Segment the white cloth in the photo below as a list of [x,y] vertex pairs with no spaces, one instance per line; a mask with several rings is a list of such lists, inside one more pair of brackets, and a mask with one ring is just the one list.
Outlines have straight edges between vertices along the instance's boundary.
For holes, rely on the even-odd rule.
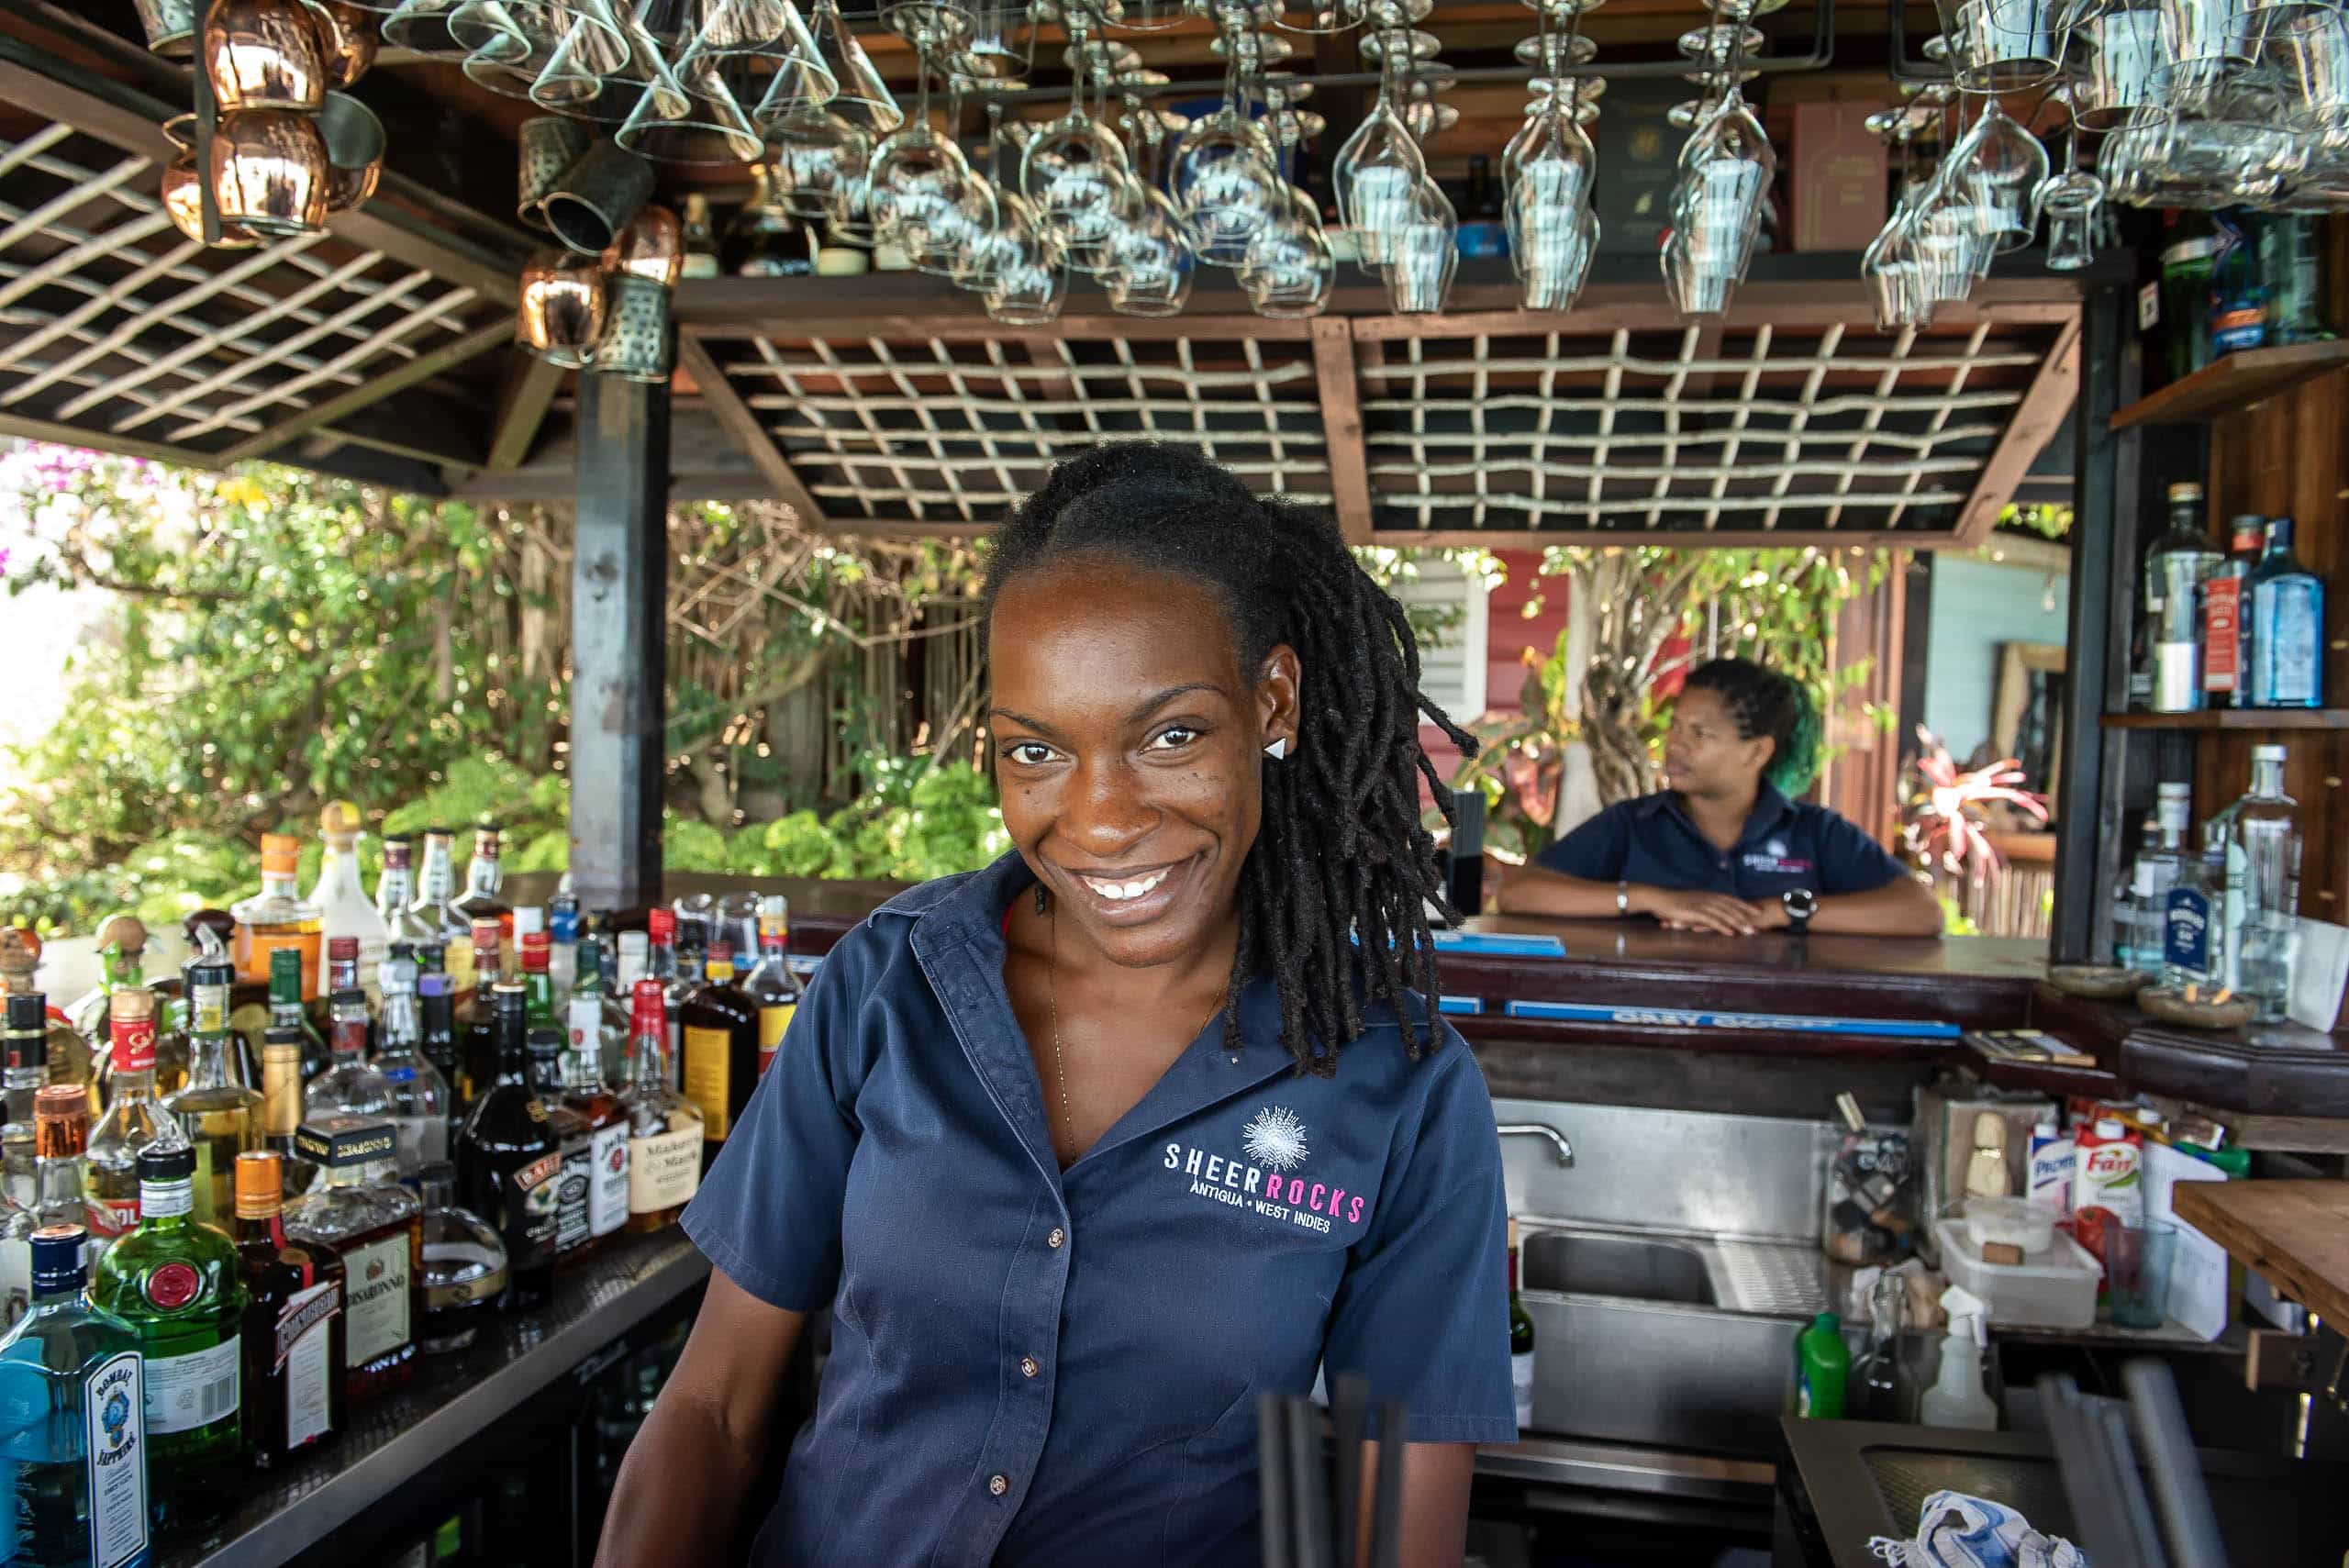
[[2048,1537],[2032,1529],[2022,1516],[2003,1505],[1945,1489],[1929,1496],[1922,1507],[1916,1538],[1907,1540],[1875,1536],[1868,1544],[1872,1554],[1894,1568],[2088,1568],[2087,1558],[2066,1540]]

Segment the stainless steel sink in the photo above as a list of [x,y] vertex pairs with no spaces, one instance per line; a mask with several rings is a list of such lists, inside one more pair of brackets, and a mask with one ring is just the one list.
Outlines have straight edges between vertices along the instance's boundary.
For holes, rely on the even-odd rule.
[[1527,1290],[1589,1295],[1710,1307],[1720,1304],[1703,1256],[1697,1247],[1680,1240],[1570,1231],[1537,1231],[1524,1238],[1520,1260],[1522,1286]]

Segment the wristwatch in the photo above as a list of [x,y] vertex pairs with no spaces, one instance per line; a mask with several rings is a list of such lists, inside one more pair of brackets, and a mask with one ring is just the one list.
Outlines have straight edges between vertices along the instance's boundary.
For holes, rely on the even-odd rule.
[[1801,887],[1786,890],[1781,895],[1782,904],[1789,919],[1790,929],[1797,935],[1807,934],[1811,917],[1815,914],[1818,903],[1817,895],[1811,889]]
[[1629,884],[1627,879],[1619,882],[1616,896],[1616,905],[1619,916],[1627,916],[1630,911],[1629,890]]

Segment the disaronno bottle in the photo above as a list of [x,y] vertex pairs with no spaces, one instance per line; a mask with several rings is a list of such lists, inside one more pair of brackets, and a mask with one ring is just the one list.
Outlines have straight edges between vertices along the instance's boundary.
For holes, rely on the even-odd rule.
[[410,1298],[421,1256],[421,1207],[416,1195],[395,1181],[396,1136],[390,1121],[331,1115],[303,1126],[296,1145],[324,1170],[317,1186],[284,1207],[285,1231],[297,1240],[333,1248],[344,1263],[348,1303],[345,1361],[349,1396],[361,1400],[410,1380],[417,1353]]
[[629,1125],[629,1229],[652,1231],[674,1222],[697,1188],[701,1166],[703,1122],[694,1105],[669,1088],[664,1064],[667,1031],[663,986],[658,979],[638,981],[633,1000],[631,1080],[620,1100]]

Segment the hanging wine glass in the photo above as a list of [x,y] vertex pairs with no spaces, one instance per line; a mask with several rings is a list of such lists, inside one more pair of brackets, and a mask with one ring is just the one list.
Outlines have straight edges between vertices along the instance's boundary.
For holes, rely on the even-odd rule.
[[1433,179],[1421,179],[1413,189],[1411,207],[1396,232],[1393,259],[1385,269],[1391,307],[1398,314],[1426,314],[1442,311],[1458,267],[1458,218],[1451,202]]
[[[1342,223],[1355,233],[1358,257],[1366,270],[1392,261],[1399,230],[1414,211],[1415,192],[1426,174],[1424,155],[1399,112],[1411,57],[1407,46],[1387,50],[1382,46],[1376,56],[1381,65],[1381,83],[1372,108],[1341,149],[1331,165],[1330,178]],[[1375,39],[1364,40],[1366,53]]]
[[988,317],[1005,324],[1026,326],[1048,325],[1058,317],[1066,296],[1067,273],[1059,244],[1026,202],[1006,201],[1000,228],[1002,248],[992,284],[985,295]]
[[1068,22],[1072,33],[1068,55],[1072,71],[1070,105],[1066,113],[1033,137],[1027,145],[1021,165],[1019,186],[1042,222],[1058,235],[1063,246],[1091,249],[1104,238],[1113,218],[1108,209],[1130,166],[1126,150],[1113,131],[1087,113],[1084,96],[1087,51],[1083,11],[1072,11]]
[[973,176],[957,145],[930,124],[929,114],[929,73],[926,55],[918,57],[918,106],[916,115],[877,145],[867,183],[866,206],[877,240],[898,245],[910,255],[928,242],[928,225],[933,220],[951,227],[950,208],[963,197]]
[[[1190,125],[1176,143],[1171,183],[1176,209],[1189,228],[1200,261],[1234,268],[1244,261],[1247,247],[1259,229],[1281,210],[1283,183],[1271,139],[1241,106],[1254,101],[1246,89],[1248,50],[1238,48],[1228,50],[1224,101],[1214,113]],[[1227,39],[1244,30],[1236,26],[1226,27]]]
[[854,190],[869,172],[873,155],[872,142],[865,133],[829,108],[810,106],[793,111],[766,128],[767,160],[774,190],[793,215],[808,219],[846,220],[852,215]]
[[1304,193],[1290,185],[1284,211],[1262,228],[1252,240],[1239,272],[1240,282],[1257,313],[1269,318],[1302,318],[1319,315],[1325,309],[1334,286],[1336,261],[1318,212]]

